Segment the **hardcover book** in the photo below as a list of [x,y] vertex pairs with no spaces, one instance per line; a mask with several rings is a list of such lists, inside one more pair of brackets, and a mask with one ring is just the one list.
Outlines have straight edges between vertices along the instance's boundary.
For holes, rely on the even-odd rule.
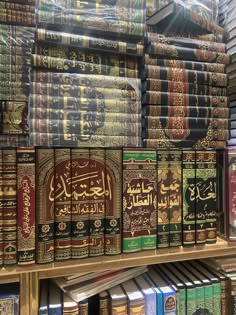
[[124,315],[128,314],[128,301],[127,296],[122,289],[123,288],[119,285],[109,289],[110,298],[111,302],[111,315],[119,314],[120,315]]
[[35,235],[36,231],[35,226],[35,195],[36,191],[35,182],[35,147],[18,147],[16,152],[17,174],[17,259],[18,265],[26,265],[35,263]]
[[133,279],[131,279],[121,284],[127,296],[128,302],[128,312],[131,314],[143,315],[145,312],[145,300],[144,296]]
[[144,275],[140,275],[140,276],[134,278],[134,280],[138,286],[145,298],[145,314],[152,315],[156,315],[157,313],[156,296],[155,292],[150,286]]

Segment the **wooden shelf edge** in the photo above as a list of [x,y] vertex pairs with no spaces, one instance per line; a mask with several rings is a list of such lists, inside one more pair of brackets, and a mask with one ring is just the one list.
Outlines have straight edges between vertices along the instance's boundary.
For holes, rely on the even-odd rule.
[[0,279],[5,276],[11,277],[25,273],[38,272],[39,279],[49,278],[96,271],[111,269],[118,269],[143,265],[155,264],[178,261],[182,261],[186,260],[229,255],[236,254],[236,244],[229,243],[219,237],[216,244],[208,244],[204,246],[198,246],[175,248],[162,249],[158,250],[143,251],[136,253],[123,254],[115,256],[102,256],[94,258],[87,258],[82,260],[59,262],[42,265],[36,265],[27,267],[3,268],[0,272]]

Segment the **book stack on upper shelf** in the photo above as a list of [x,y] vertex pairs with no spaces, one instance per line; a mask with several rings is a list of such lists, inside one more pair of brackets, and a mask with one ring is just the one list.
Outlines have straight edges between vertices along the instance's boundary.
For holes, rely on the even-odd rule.
[[35,25],[35,21],[34,17],[35,7],[34,1],[26,1],[14,0],[16,1],[6,2],[0,1],[0,53],[1,57],[0,62],[0,79],[1,83],[0,92],[0,145],[24,145],[28,143],[28,112],[29,80],[29,72],[32,46],[34,37],[34,28],[29,26]]
[[230,140],[228,141],[228,145],[236,146],[236,16],[235,18],[236,10],[236,1],[234,0],[228,2],[227,7],[227,16],[225,24],[225,27],[228,33],[227,51],[231,56],[231,64],[227,67],[227,71],[229,80],[228,87],[228,94],[230,102]]
[[32,58],[32,64],[30,92],[30,141],[32,145],[99,146],[141,146],[141,91],[139,75],[139,61],[137,57],[143,55],[144,48],[142,41],[145,30],[145,1],[104,1],[73,2],[65,0],[59,2],[52,0],[39,0],[37,4],[36,19],[37,24],[36,41]]
[[[143,81],[143,130],[142,134],[144,147],[169,147],[220,148],[225,146],[228,138],[228,120],[229,114],[227,92],[227,81],[226,66],[230,61],[230,57],[226,52],[226,44],[216,41],[217,37],[224,34],[223,29],[213,23],[208,23],[202,18],[200,23],[197,14],[193,24],[191,12],[178,4],[170,3],[147,20],[147,24],[151,26],[154,31],[158,30],[158,34],[150,31],[147,35],[147,46],[145,58],[145,68],[142,75]],[[175,29],[168,23],[168,17],[172,21],[177,9],[186,17],[186,22],[190,23],[190,28],[184,31],[179,21],[175,22],[180,26]],[[212,41],[212,35],[197,35],[193,28],[200,29],[203,34],[213,30],[217,32]]]

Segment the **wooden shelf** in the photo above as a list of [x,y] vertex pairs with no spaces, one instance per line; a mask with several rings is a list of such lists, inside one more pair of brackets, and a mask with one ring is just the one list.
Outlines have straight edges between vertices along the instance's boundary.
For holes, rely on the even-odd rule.
[[236,244],[231,244],[219,238],[218,239],[216,244],[210,244],[203,246],[197,246],[176,248],[172,248],[157,250],[143,251],[136,253],[125,254],[114,256],[102,256],[94,258],[87,258],[82,260],[59,262],[42,265],[37,265],[26,267],[11,267],[3,268],[0,272],[0,279],[7,276],[8,278],[27,273],[33,273],[37,272],[39,279],[50,278],[88,272],[99,271],[109,269],[117,269],[142,265],[147,264],[154,264],[203,258],[219,256],[224,256],[232,254],[236,254]]

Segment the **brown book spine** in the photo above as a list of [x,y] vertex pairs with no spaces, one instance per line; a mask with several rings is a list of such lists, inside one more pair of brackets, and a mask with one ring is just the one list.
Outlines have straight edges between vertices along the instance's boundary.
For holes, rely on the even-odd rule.
[[187,148],[204,149],[208,148],[221,149],[225,148],[226,144],[226,141],[219,141],[211,140],[207,139],[207,140],[203,139],[197,140],[185,140],[181,141],[173,139],[167,139],[164,134],[164,133],[160,131],[160,133],[161,137],[153,138],[144,138],[143,141],[143,146],[146,148]]
[[183,228],[183,245],[195,245],[196,233],[195,227],[196,225],[195,203],[196,193],[196,181],[195,177],[196,159],[194,150],[189,150],[185,149],[183,152],[183,162],[182,167],[183,171],[182,176],[183,186],[182,190],[183,206],[182,212]]
[[19,11],[20,10],[2,9],[1,8],[0,19],[1,22],[17,24],[23,25],[34,26],[35,24],[35,14],[31,12]]
[[[4,45],[1,44],[1,41],[0,43],[0,47],[1,63],[5,64],[4,63],[5,58],[8,58],[8,60],[13,61],[10,65],[16,63],[17,66],[22,63],[21,57],[23,60],[22,56],[26,57],[28,58],[25,61],[31,60],[29,59],[31,52],[31,47],[29,46],[24,46],[10,45],[12,44],[11,42],[9,43],[4,40]],[[30,66],[27,61],[26,64],[28,64],[28,68]],[[1,71],[2,73],[2,68]]]
[[170,240],[170,247],[182,246],[182,187],[182,150],[169,150],[169,172],[170,180],[169,205],[170,213],[169,220],[170,228],[169,226],[170,234],[169,236]]
[[17,249],[18,265],[27,265],[35,263],[35,219],[35,156],[35,147],[18,147],[17,150],[17,205]]
[[172,81],[153,79],[147,79],[146,82],[143,87],[144,90],[156,91],[172,93],[181,93],[193,95],[197,94],[198,95],[207,95],[212,96],[210,95],[219,96],[227,96],[227,90],[226,88],[222,88],[205,85],[190,83],[178,81]]
[[108,315],[110,314],[109,309],[110,311],[110,300],[109,293],[106,291],[99,293],[99,315]]
[[45,148],[41,147],[36,149],[36,227],[37,231],[36,254],[36,263],[49,263],[54,261],[54,199],[55,201],[54,192],[54,148]]
[[85,299],[79,302],[79,315],[88,315],[89,313],[89,303],[88,299]]
[[71,148],[71,176],[72,180],[71,187],[72,200],[71,211],[72,211],[71,218],[71,253],[72,259],[79,259],[84,257],[88,257],[89,253],[89,215],[90,209],[89,192],[88,194],[90,181],[89,176],[90,176],[89,159],[89,149],[77,148]]
[[14,3],[10,2],[2,1],[0,1],[0,7],[1,11],[3,9],[19,11],[30,12],[34,13],[35,11],[35,6],[29,3],[28,5],[26,0],[25,3],[23,3],[21,4],[14,0]]
[[151,43],[149,47],[149,51],[147,51],[151,54],[155,54],[157,56],[162,56],[170,58],[189,60],[197,61],[210,62],[224,64],[228,65],[230,62],[230,55],[225,53],[215,52],[209,50],[201,49],[194,49],[186,47],[183,47],[175,45],[170,45],[159,43]]
[[89,220],[90,233],[89,238],[89,256],[99,256],[104,254],[104,236],[105,224],[106,202],[106,190],[105,167],[105,149],[93,149],[91,148],[89,152],[89,201],[90,205]]
[[[35,0],[14,0],[14,3],[25,4],[31,5],[35,5]],[[8,2],[12,2],[12,0],[2,0],[4,1],[8,3]]]
[[71,153],[70,148],[55,148],[54,151],[55,158],[54,171],[54,186],[55,184],[54,193],[54,235],[55,257],[55,261],[67,260],[71,258],[71,196],[72,192],[71,171]]
[[122,149],[106,149],[105,154],[105,167],[106,165],[105,173],[105,181],[106,189],[105,200],[106,204],[105,221],[105,255],[115,255],[121,253],[121,238],[122,204]]
[[200,40],[196,39],[181,37],[176,37],[166,36],[162,34],[154,33],[150,33],[149,31],[148,36],[148,41],[151,43],[155,44],[176,45],[180,47],[181,47],[211,51],[215,52],[226,53],[226,44],[222,43],[217,43],[213,41]]
[[17,188],[16,165],[16,148],[3,148],[2,155],[2,161],[3,165],[2,169],[3,175],[2,174],[3,180],[3,261],[4,265],[16,264],[17,260]]
[[0,148],[0,266],[4,265],[3,264],[3,222],[4,224],[3,217],[3,198],[4,188],[3,183],[4,185],[3,172],[3,159],[2,161],[3,155],[3,150],[4,149]]
[[218,63],[209,63],[205,62],[189,61],[185,60],[169,59],[162,59],[153,55],[147,55],[146,53],[145,58],[145,62],[148,66],[149,65],[174,68],[190,70],[199,71],[212,72],[221,73],[225,73],[226,71],[226,65]]
[[59,71],[64,71],[76,73],[87,74],[93,74],[108,75],[124,77],[138,78],[139,75],[137,70],[133,70],[125,68],[118,68],[118,72],[115,67],[99,64],[93,64],[75,60],[71,59],[67,59],[51,57],[42,55],[32,54],[31,57],[31,63],[33,67],[37,67],[45,69],[55,70],[61,72]]
[[173,81],[177,81],[193,83],[198,84],[223,87],[227,87],[228,81],[228,76],[224,73],[216,73],[203,71],[189,70],[184,69],[180,68],[164,67],[152,65],[146,65],[142,75],[143,78],[158,79]]
[[169,232],[170,224],[169,226],[170,220],[170,189],[169,191],[170,183],[169,160],[170,159],[169,150],[158,150],[157,153],[157,248],[164,248],[169,247],[170,239],[169,240],[170,235]]
[[8,81],[15,82],[23,82],[28,83],[29,81],[29,77],[28,73],[22,73],[6,72],[0,72],[0,79],[1,83],[6,82],[10,82]]

